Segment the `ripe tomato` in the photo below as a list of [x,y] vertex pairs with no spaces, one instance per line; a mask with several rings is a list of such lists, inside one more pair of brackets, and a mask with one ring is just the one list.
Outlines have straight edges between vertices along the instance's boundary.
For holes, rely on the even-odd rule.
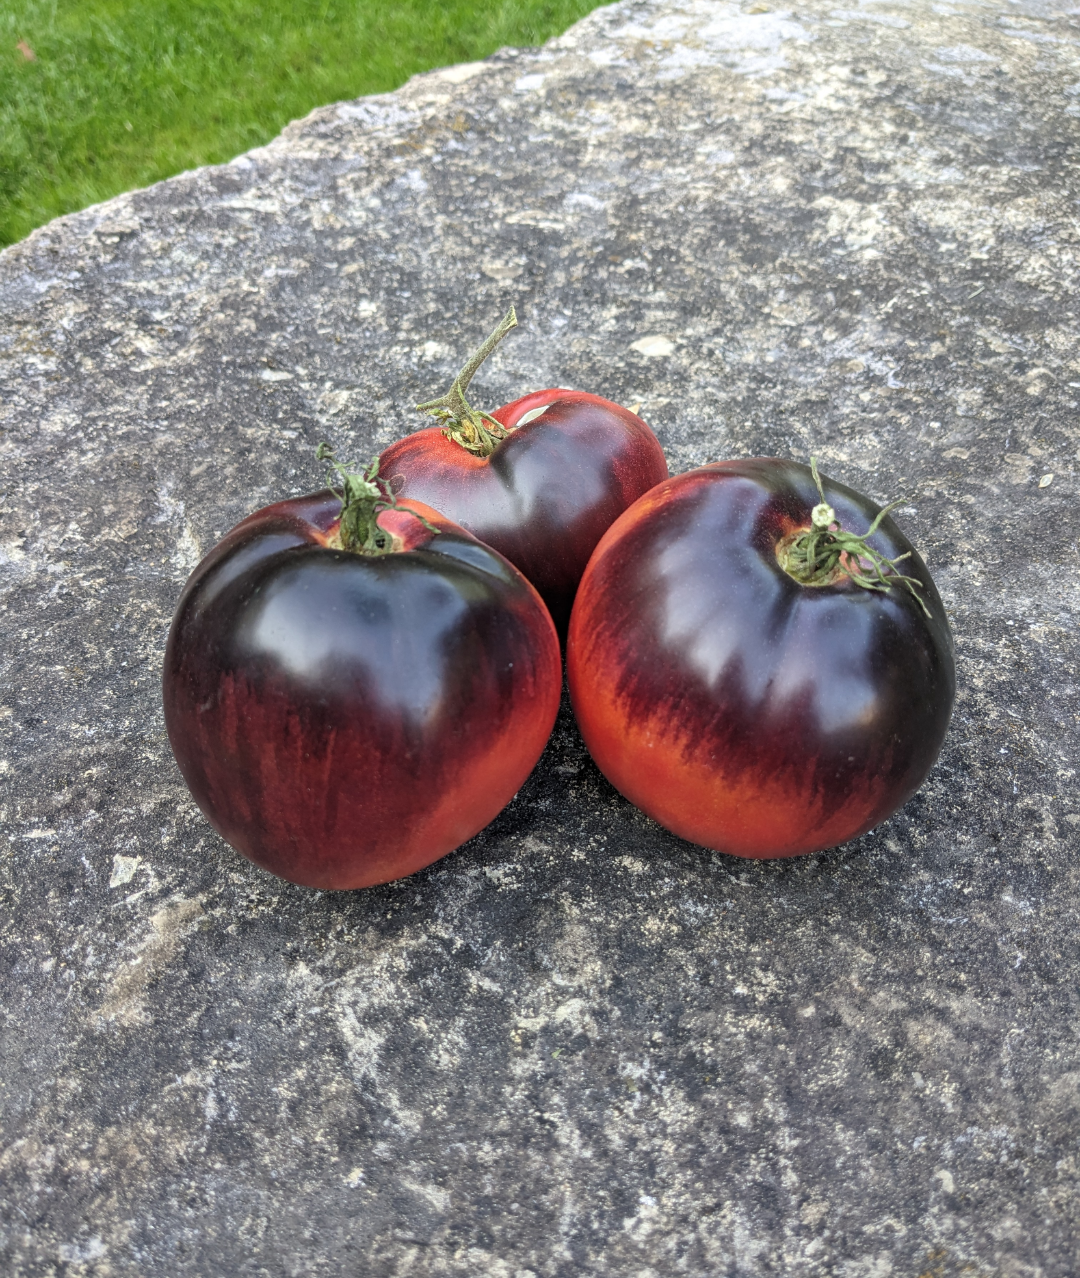
[[463,369],[448,394],[420,408],[435,414],[443,424],[400,439],[381,454],[380,469],[403,498],[420,501],[442,512],[509,559],[534,584],[550,610],[560,635],[564,635],[577,585],[591,553],[607,528],[630,504],[669,474],[660,444],[646,423],[627,409],[590,393],[553,389],[534,392],[487,415],[469,407],[463,393],[479,364],[516,322],[513,310]]
[[405,876],[436,860],[481,830],[511,799],[539,758],[554,723],[562,687],[559,646],[550,618],[531,584],[500,556],[440,515],[413,502],[408,509],[373,500],[356,550],[342,549],[341,497],[329,490],[261,509],[233,529],[195,569],[182,594],[168,639],[164,674],[165,723],[180,770],[202,810],[225,839],[252,861],[293,882],[319,888],[358,888]]
[[[831,847],[867,831],[894,812],[918,789],[941,750],[955,692],[952,640],[943,606],[925,565],[887,515],[866,542],[843,529],[867,531],[881,513],[873,502],[841,484],[826,482],[821,494],[808,467],[772,458],[713,464],[669,480],[636,502],[606,533],[589,563],[574,606],[566,649],[571,700],[587,747],[603,773],[631,801],[678,836],[744,858],[791,856]],[[819,558],[814,584],[804,584],[806,533],[814,531]]]

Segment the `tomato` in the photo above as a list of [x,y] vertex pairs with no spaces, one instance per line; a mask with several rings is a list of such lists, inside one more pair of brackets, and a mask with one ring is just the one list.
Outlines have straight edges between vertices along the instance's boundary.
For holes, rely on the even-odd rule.
[[869,499],[836,482],[815,488],[816,471],[774,458],[712,464],[664,482],[628,509],[603,537],[584,574],[572,615],[567,646],[567,672],[572,702],[587,747],[603,773],[627,798],[668,829],[693,842],[741,857],[785,857],[828,848],[868,831],[899,808],[922,783],[941,749],[956,692],[952,640],[943,606],[927,568],[892,520]]
[[393,880],[424,867],[482,830],[511,799],[537,761],[552,730],[561,692],[560,648],[550,618],[531,584],[501,556],[441,515],[416,503],[398,505],[375,483],[383,501],[372,499],[348,550],[341,495],[330,490],[268,506],[237,525],[197,566],[183,591],[168,640],[164,674],[165,726],[182,773],[202,811],[228,843],[260,866],[301,885],[322,888],[356,888]]
[[448,394],[421,408],[434,413],[443,424],[416,432],[393,444],[381,454],[380,467],[404,499],[421,501],[446,515],[512,561],[536,587],[550,611],[560,634],[564,636],[576,588],[592,551],[607,528],[630,504],[669,474],[660,444],[644,421],[629,410],[593,394],[552,388],[532,393],[487,415],[469,407],[463,393],[477,367],[516,321],[512,311],[461,372]]

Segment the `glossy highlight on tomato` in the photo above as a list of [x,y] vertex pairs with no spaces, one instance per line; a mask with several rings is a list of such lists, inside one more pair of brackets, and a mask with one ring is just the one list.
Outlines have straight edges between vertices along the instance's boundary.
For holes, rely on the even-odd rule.
[[511,432],[485,457],[469,452],[438,427],[425,428],[394,443],[381,454],[380,468],[403,500],[418,500],[441,512],[505,556],[533,583],[548,607],[560,633],[564,635],[578,583],[595,546],[612,522],[631,504],[669,474],[659,441],[644,421],[629,410],[591,393],[553,388],[534,392],[496,410],[491,416]]
[[538,759],[553,727],[561,689],[560,650],[550,618],[531,584],[503,558],[441,515],[417,503],[378,514],[378,526],[392,535],[393,552],[372,556],[333,548],[342,502],[332,490],[266,507],[235,527],[195,569],[182,594],[168,640],[164,673],[165,726],[180,769],[200,807],[225,840],[258,865],[294,882],[317,888],[359,888],[409,875],[455,848],[486,826],[514,795]]
[[[941,750],[955,694],[953,644],[944,608],[925,564],[888,515],[868,543],[888,560],[907,555],[896,569],[915,583],[882,591],[863,589],[844,574],[826,586],[803,586],[781,567],[776,551],[797,530],[809,528],[819,495],[808,467],[776,459],[751,459],[713,464],[664,482],[636,503],[609,530],[593,554],[579,589],[569,630],[566,669],[574,711],[589,751],[605,776],[631,801],[667,828],[690,841],[733,855],[761,858],[793,856],[835,846],[868,831],[898,809],[922,783]],[[881,508],[853,489],[825,480],[825,495],[843,528],[865,534]]]

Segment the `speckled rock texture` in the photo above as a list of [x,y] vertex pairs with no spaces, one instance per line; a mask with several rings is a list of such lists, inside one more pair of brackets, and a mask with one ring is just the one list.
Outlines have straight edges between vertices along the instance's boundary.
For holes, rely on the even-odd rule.
[[[1080,59],[1076,17],[1043,3],[748,4],[623,0],[546,46],[419,77],[394,94],[320,109],[266,148],[55,222],[1,255],[0,849],[3,858],[0,1269],[8,1278],[461,1277],[1073,1278],[1080,1270],[1080,1112],[1077,470],[1077,174]],[[545,384],[586,388],[643,408],[677,470],[729,456],[818,454],[826,472],[881,499],[910,495],[898,518],[929,560],[955,623],[961,692],[944,754],[921,793],[871,836],[795,863],[742,863],[678,841],[622,801],[590,763],[567,709],[536,772],[493,826],[460,851],[411,879],[353,895],[302,891],[253,868],[217,839],[185,791],[163,732],[158,680],[168,621],[186,574],[222,531],[262,503],[320,485],[319,439],[359,458],[424,423],[409,406],[444,389],[458,362],[513,301],[524,322],[475,380],[476,401],[490,407]]]

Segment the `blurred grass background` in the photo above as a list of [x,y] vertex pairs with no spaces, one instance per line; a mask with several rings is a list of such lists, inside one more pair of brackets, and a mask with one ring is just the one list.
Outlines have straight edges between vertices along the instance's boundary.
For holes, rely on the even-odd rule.
[[287,122],[331,101],[391,90],[421,70],[484,57],[503,45],[536,45],[557,34],[597,6],[599,0],[311,0],[0,0],[0,246],[12,243],[51,218],[198,165],[224,161],[275,136]]

